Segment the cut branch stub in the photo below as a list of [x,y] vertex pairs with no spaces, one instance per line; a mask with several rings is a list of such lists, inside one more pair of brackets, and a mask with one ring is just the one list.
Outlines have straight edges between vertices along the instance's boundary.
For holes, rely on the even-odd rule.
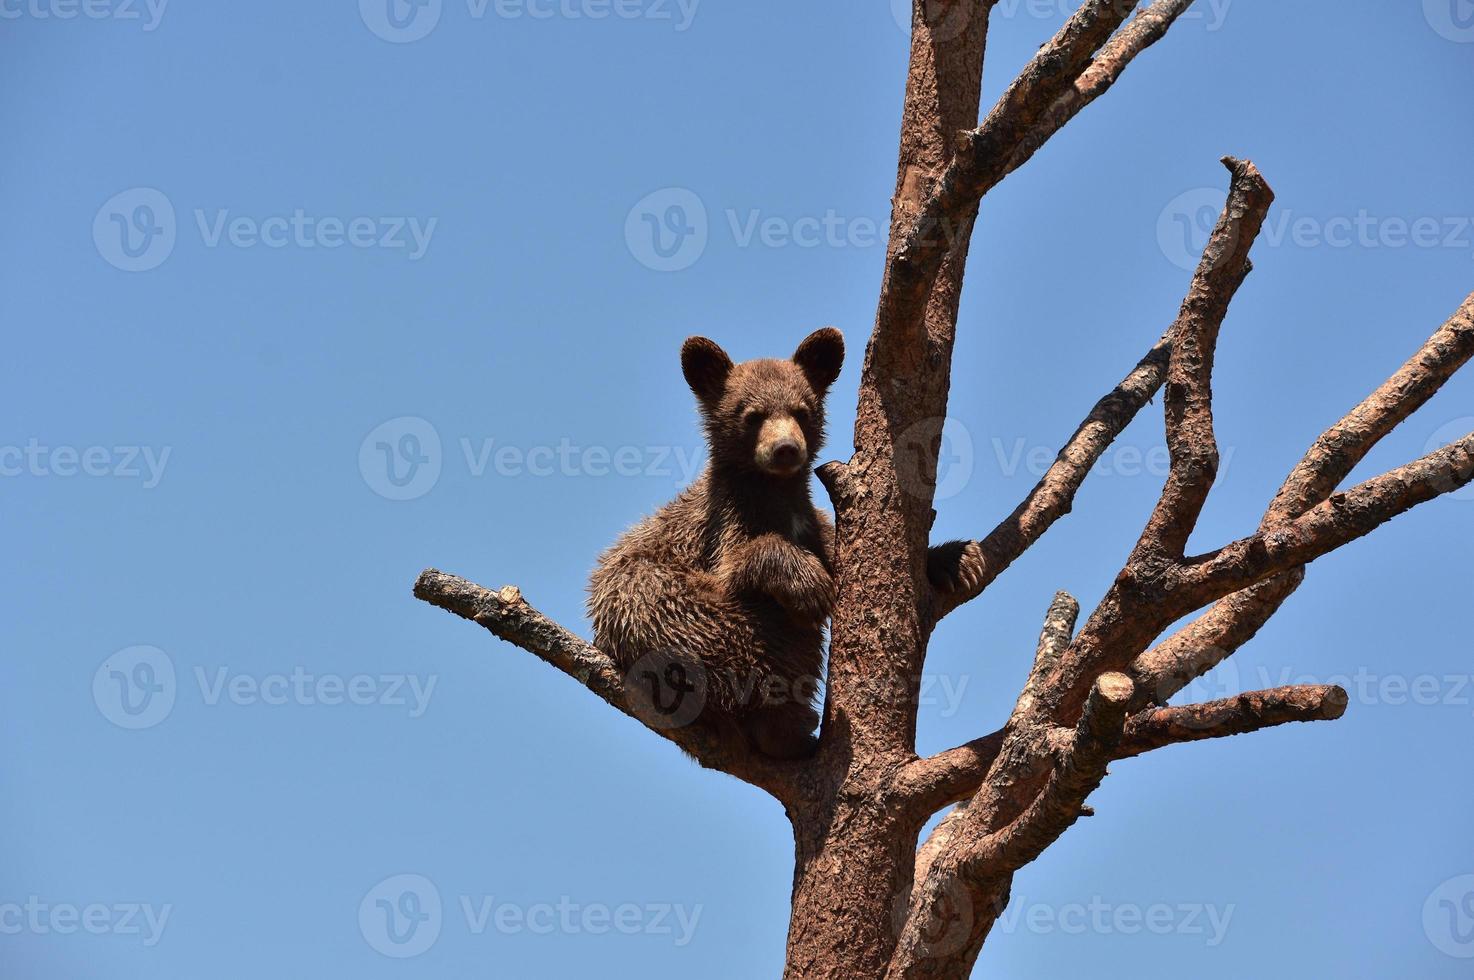
[[987,876],[1009,873],[1031,862],[1079,819],[1085,800],[1100,784],[1122,738],[1127,712],[1134,687],[1128,676],[1110,671],[1096,680],[1071,743],[1046,786],[1029,808],[985,845],[970,863]]
[[1243,734],[1289,723],[1340,719],[1346,711],[1349,701],[1347,692],[1339,686],[1312,686],[1306,685],[1251,692],[1216,701],[1193,705],[1152,709],[1133,716],[1127,726],[1118,754],[1119,758],[1133,757],[1165,746]]

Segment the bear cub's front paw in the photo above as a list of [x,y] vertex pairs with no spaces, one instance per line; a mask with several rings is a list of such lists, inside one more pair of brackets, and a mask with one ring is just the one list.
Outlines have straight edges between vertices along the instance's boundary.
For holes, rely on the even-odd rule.
[[816,558],[802,563],[790,570],[790,574],[767,583],[766,592],[789,613],[801,619],[823,620],[829,616],[834,604],[834,580],[827,570]]
[[981,549],[978,541],[952,541],[930,548],[926,565],[928,578],[934,588],[940,593],[974,593],[981,587],[983,579],[983,562]]

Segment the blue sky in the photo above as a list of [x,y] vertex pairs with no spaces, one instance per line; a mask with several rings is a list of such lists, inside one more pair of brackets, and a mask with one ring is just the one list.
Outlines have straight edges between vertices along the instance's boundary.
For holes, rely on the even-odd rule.
[[[891,5],[651,0],[449,0],[255,4],[7,0],[0,7],[3,259],[7,357],[0,428],[7,613],[0,621],[0,972],[17,978],[775,976],[781,963],[791,869],[790,831],[772,800],[691,763],[542,663],[409,596],[416,572],[431,564],[493,586],[515,581],[548,614],[584,631],[582,587],[594,557],[622,528],[672,495],[699,463],[700,440],[676,356],[682,337],[704,332],[741,357],[785,354],[814,327],[839,325],[854,353],[831,398],[831,452],[847,455],[859,364],[881,267],[907,43]],[[938,537],[981,534],[1028,492],[1041,463],[1171,321],[1226,181],[1220,155],[1254,158],[1280,195],[1225,330],[1217,374],[1223,476],[1193,543],[1205,549],[1246,532],[1308,441],[1402,362],[1474,287],[1474,196],[1466,94],[1474,77],[1474,12],[1465,1],[1200,3],[1200,10],[983,205],[962,312]],[[1349,678],[1353,701],[1344,721],[1174,750],[1116,766],[1087,820],[1017,879],[1014,907],[983,956],[992,976],[1045,978],[1101,969],[1140,976],[1465,977],[1474,951],[1474,775],[1467,764],[1474,698],[1468,624],[1473,493],[1433,503],[1326,561],[1262,636],[1196,693]],[[1017,694],[1043,611],[1057,588],[1098,600],[1137,534],[1161,483],[1161,420],[1152,409],[1128,431],[1066,519],[982,599],[947,620],[933,644],[920,742],[930,752],[994,729]],[[1373,454],[1359,476],[1394,466],[1474,428],[1474,375],[1460,379]],[[989,99],[1065,17],[1056,0],[1002,0],[989,44]]]

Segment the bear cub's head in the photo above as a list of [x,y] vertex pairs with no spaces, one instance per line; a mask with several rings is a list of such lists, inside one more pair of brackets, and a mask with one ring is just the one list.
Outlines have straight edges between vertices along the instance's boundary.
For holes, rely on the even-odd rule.
[[682,346],[681,357],[684,376],[698,400],[715,468],[726,472],[753,473],[785,480],[807,474],[824,437],[824,397],[841,370],[844,354],[843,335],[831,326],[814,332],[801,343],[790,360],[758,359],[735,364],[719,345],[705,337],[690,337]]

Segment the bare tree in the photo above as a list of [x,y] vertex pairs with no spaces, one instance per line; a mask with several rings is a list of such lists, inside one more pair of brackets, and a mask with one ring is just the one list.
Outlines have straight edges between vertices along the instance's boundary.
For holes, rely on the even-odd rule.
[[[1346,710],[1347,693],[1331,685],[1282,687],[1191,706],[1166,706],[1170,698],[1249,640],[1303,581],[1306,565],[1413,507],[1474,481],[1474,435],[1346,490],[1336,489],[1375,445],[1435,393],[1474,353],[1474,295],[1391,378],[1319,438],[1282,485],[1255,533],[1199,556],[1185,551],[1218,470],[1211,387],[1216,342],[1231,299],[1251,269],[1248,255],[1274,195],[1253,163],[1228,158],[1228,198],[1177,317],[1158,344],[1090,412],[1033,491],[992,532],[947,551],[954,589],[939,593],[926,574],[935,471],[968,244],[980,199],[1117,80],[1133,59],[1163,36],[1192,0],[1156,0],[1127,22],[1135,0],[1086,0],[977,122],[990,0],[915,0],[910,63],[886,268],[862,376],[852,458],[818,470],[835,510],[838,532],[838,599],[832,625],[821,737],[815,757],[795,762],[773,762],[701,723],[663,728],[633,701],[613,660],[534,610],[513,586],[494,592],[432,569],[421,573],[415,595],[472,621],[567,672],[618,710],[642,719],[701,762],[765,790],[783,804],[795,832],[796,860],[785,976],[796,978],[966,977],[1008,898],[1013,873],[1036,858],[1084,813],[1110,762],[1174,744],[1246,733],[1289,722],[1336,719]],[[947,612],[978,595],[1068,511],[1085,477],[1121,431],[1162,388],[1171,467],[1160,499],[1113,585],[1077,632],[1078,602],[1061,592],[1049,607],[1027,683],[1002,729],[926,759],[915,754],[918,690],[930,634]],[[935,813],[952,808],[920,846],[919,833]],[[1197,618],[1159,642],[1170,625],[1200,609]]]

